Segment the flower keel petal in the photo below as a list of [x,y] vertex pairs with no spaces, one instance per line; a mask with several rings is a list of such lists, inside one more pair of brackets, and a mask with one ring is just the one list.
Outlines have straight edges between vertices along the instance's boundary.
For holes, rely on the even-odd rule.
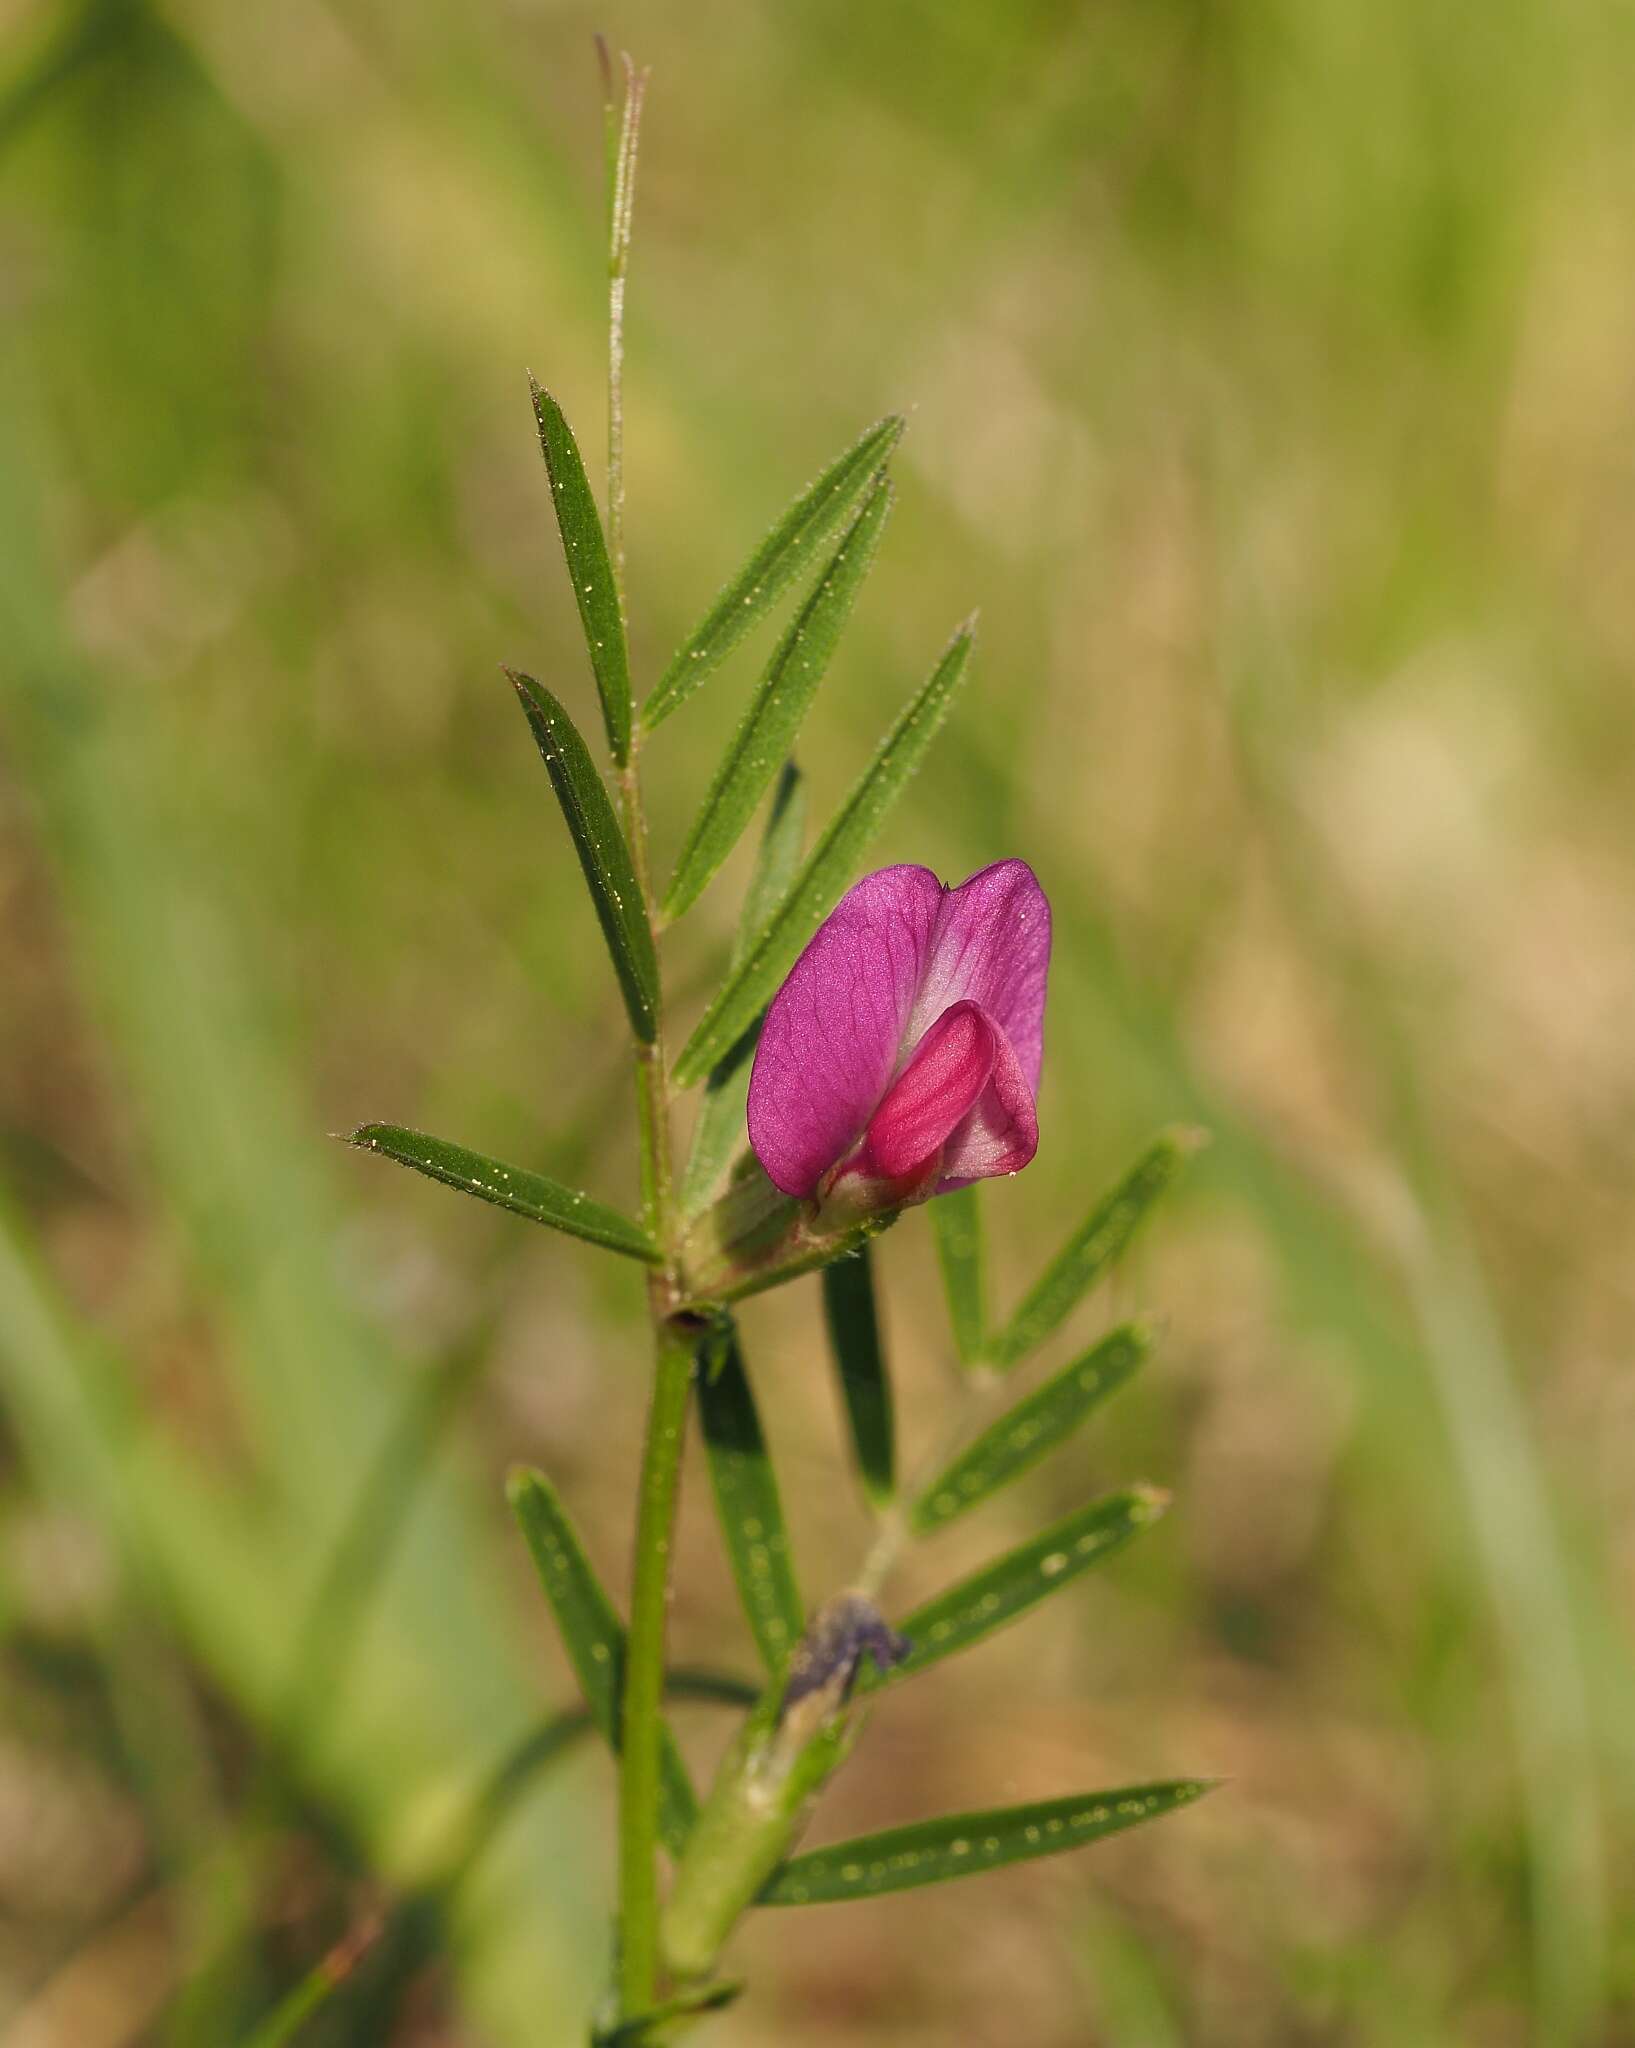
[[971,1113],[987,1089],[994,1067],[997,1033],[977,1004],[963,1001],[950,1007],[929,1029],[869,1123],[863,1149],[865,1158],[882,1177],[892,1180],[914,1176],[940,1154],[950,1135]]
[[995,1046],[990,1078],[970,1111],[950,1135],[943,1154],[937,1192],[947,1192],[980,1179],[1016,1173],[1033,1159],[1038,1146],[1038,1123],[1033,1090],[1019,1058],[1004,1032],[989,1020]]

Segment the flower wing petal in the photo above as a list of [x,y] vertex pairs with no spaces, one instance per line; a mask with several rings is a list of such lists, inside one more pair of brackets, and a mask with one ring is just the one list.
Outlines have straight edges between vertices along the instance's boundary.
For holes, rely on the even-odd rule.
[[749,1089],[748,1124],[751,1143],[769,1177],[786,1195],[811,1196],[821,1176],[856,1143],[893,1078],[947,893],[928,868],[904,864],[880,870],[853,886],[815,934],[769,1007],[758,1045]]
[[967,1115],[950,1134],[944,1151],[937,1192],[946,1192],[982,1178],[1015,1173],[1032,1161],[1038,1146],[1038,1127],[1034,1093],[1017,1053],[995,1021],[988,1020],[994,1043],[992,1065],[988,1081]]

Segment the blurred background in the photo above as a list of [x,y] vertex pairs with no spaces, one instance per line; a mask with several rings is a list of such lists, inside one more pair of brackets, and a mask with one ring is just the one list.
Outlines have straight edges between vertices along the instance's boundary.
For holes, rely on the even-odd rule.
[[[653,66],[631,294],[628,459],[633,655],[648,681],[765,523],[868,420],[911,407],[894,527],[802,747],[821,817],[958,618],[984,608],[978,671],[876,852],[950,875],[1025,852],[1053,893],[1058,930],[1038,1163],[984,1195],[1000,1306],[1160,1123],[1207,1124],[1215,1143],[1070,1341],[1137,1305],[1166,1317],[1158,1356],[1081,1444],[928,1551],[896,1590],[904,1602],[1106,1486],[1145,1476],[1178,1495],[1155,1534],[1011,1633],[884,1702],[812,1840],[936,1812],[1195,1770],[1232,1780],[1198,1811],[1078,1856],[874,1905],[761,1916],[733,1949],[754,1994],[710,2036],[726,2044],[1635,2043],[1635,1379],[1635,891],[1635,372],[1635,18],[1609,0],[1456,9],[1412,0],[1128,0],[588,8],[542,0],[0,0],[0,2041],[8,2048],[218,2048],[238,2041],[322,1953],[412,1901],[303,2041],[487,2048],[573,2041],[606,1965],[612,1774],[590,1747],[528,1781],[457,1894],[430,1884],[470,1790],[573,1688],[501,1500],[509,1460],[548,1467],[611,1583],[624,1578],[646,1363],[635,1271],[325,1141],[368,1116],[421,1125],[632,1203],[634,1137],[616,992],[558,816],[497,663],[521,661],[594,717],[523,382],[531,366],[600,447],[604,318],[597,27]],[[867,1541],[807,1283],[743,1317],[809,1589],[844,1584]],[[933,1436],[951,1371],[927,1229],[910,1217],[879,1256],[907,1455]],[[755,669],[758,642],[649,751],[659,861],[677,845]],[[683,1504],[676,1655],[746,1672],[752,1665],[696,1465]],[[741,861],[666,946],[689,1016],[725,959]],[[700,1771],[724,1739],[719,1709],[675,1710]]]

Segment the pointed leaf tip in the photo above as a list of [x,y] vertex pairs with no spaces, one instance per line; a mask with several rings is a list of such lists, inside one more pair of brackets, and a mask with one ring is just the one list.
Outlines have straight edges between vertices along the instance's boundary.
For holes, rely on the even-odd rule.
[[915,1610],[897,1624],[914,1646],[908,1659],[879,1679],[865,1673],[859,1684],[860,1692],[902,1680],[985,1639],[1117,1552],[1159,1517],[1169,1498],[1157,1489],[1139,1486],[1102,1498],[1051,1526]]
[[863,772],[824,829],[793,882],[728,976],[675,1063],[676,1084],[687,1087],[702,1079],[765,1008],[810,937],[843,890],[857,862],[891,806],[922,761],[945,718],[968,666],[972,642],[963,632],[955,634],[924,683],[904,707]]
[[[617,1753],[622,1740],[621,1707],[627,1632],[592,1565],[563,1502],[547,1477],[537,1469],[523,1468],[508,1475],[507,1496],[595,1724],[611,1750]],[[697,1802],[687,1770],[667,1726],[661,1730],[659,1832],[673,1854],[680,1854],[697,1816]]]
[[568,574],[600,700],[610,753],[621,767],[628,759],[632,712],[628,659],[622,608],[604,530],[575,437],[558,401],[529,373],[529,385]]
[[796,1856],[781,1866],[760,1894],[759,1904],[779,1906],[846,1902],[960,1878],[1069,1851],[1172,1813],[1204,1796],[1219,1780],[1191,1778],[1081,1794],[1008,1808],[943,1816],[847,1841]]
[[1196,1131],[1164,1130],[1119,1182],[1096,1203],[988,1345],[988,1361],[1002,1369],[1010,1367],[1051,1335],[1106,1272],[1120,1258],[1158,1200],[1174,1183],[1199,1144]]
[[633,1033],[644,1043],[652,1044],[657,1034],[659,975],[651,925],[626,843],[605,784],[572,720],[552,693],[528,674],[507,667],[504,671],[515,688],[563,812],[621,988]]
[[390,1158],[434,1180],[519,1215],[623,1255],[656,1264],[662,1256],[659,1247],[642,1226],[604,1204],[547,1177],[405,1127],[376,1123],[359,1125],[344,1142]]
[[725,1318],[707,1342],[708,1367],[698,1378],[697,1393],[704,1443],[718,1514],[743,1608],[768,1672],[781,1674],[802,1632],[805,1616],[776,1480],[733,1322]]
[[764,792],[788,754],[835,651],[879,546],[894,496],[889,479],[880,472],[813,589],[777,645],[693,823],[678,860],[664,904],[667,919],[679,917],[707,886],[749,823]]
[[999,1417],[942,1471],[913,1504],[911,1526],[922,1535],[945,1526],[1017,1479],[1068,1440],[1106,1400],[1132,1377],[1151,1348],[1151,1330],[1145,1324],[1131,1323],[1115,1329]]
[[644,706],[643,722],[650,731],[687,699],[775,603],[812,560],[888,458],[907,424],[901,415],[892,414],[875,423],[792,503],[736,576],[721,590],[704,618],[679,648]]

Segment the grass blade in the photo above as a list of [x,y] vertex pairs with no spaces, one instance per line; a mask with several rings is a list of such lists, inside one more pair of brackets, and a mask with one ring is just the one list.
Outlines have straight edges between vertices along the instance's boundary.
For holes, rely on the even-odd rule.
[[873,425],[791,504],[739,573],[718,595],[704,619],[679,648],[643,708],[644,724],[651,730],[686,700],[798,577],[889,457],[905,426],[902,416],[890,415]]
[[957,1458],[912,1506],[910,1525],[920,1535],[946,1525],[1023,1473],[1066,1440],[1108,1396],[1132,1376],[1152,1346],[1149,1327],[1131,1324],[1116,1329],[1002,1416]]
[[599,695],[609,747],[615,762],[622,766],[628,760],[632,712],[627,647],[618,590],[602,524],[574,434],[555,397],[530,376],[530,389],[567,568]]
[[859,1473],[865,1492],[877,1510],[889,1505],[895,1489],[893,1403],[874,1295],[870,1248],[865,1242],[855,1254],[825,1265],[821,1277],[826,1324]]
[[863,773],[821,835],[806,862],[712,1002],[677,1061],[674,1078],[683,1086],[699,1081],[756,1019],[843,887],[885,813],[919,765],[938,730],[967,667],[973,645],[974,621],[960,627],[926,682],[904,708]]
[[1162,1133],[1116,1186],[1090,1212],[990,1344],[988,1355],[996,1367],[1010,1367],[1049,1336],[1125,1249],[1159,1197],[1169,1188],[1201,1141],[1191,1130]]
[[706,1345],[698,1385],[699,1410],[711,1481],[735,1579],[747,1617],[766,1666],[774,1676],[780,1674],[803,1630],[805,1613],[793,1567],[791,1550],[776,1482],[734,1325],[724,1317],[718,1334]]
[[761,1905],[792,1905],[846,1902],[956,1879],[1071,1850],[1171,1813],[1212,1789],[1214,1780],[1186,1779],[1071,1796],[1003,1809],[946,1816],[877,1833],[800,1855],[783,1864],[759,1898]]
[[658,968],[650,924],[623,835],[601,777],[568,714],[550,692],[526,674],[509,670],[563,811],[613,960],[634,1034],[645,1043],[652,1043],[657,1029]]
[[1165,1510],[1169,1497],[1155,1488],[1139,1487],[1107,1497],[1064,1519],[918,1609],[897,1625],[914,1646],[908,1658],[882,1676],[870,1667],[859,1674],[857,1691],[871,1691],[914,1675],[946,1657],[973,1646],[1118,1551]]
[[626,1256],[655,1263],[662,1257],[659,1246],[638,1223],[592,1198],[540,1174],[506,1164],[453,1143],[402,1127],[378,1123],[362,1125],[346,1136],[345,1142],[382,1154],[437,1181],[522,1216]]
[[684,843],[664,904],[665,917],[676,919],[696,900],[743,833],[779,763],[788,755],[818,686],[837,647],[856,598],[876,554],[892,501],[891,483],[880,474],[816,586],[778,644]]
[[981,1362],[986,1328],[985,1278],[980,1214],[976,1184],[936,1197],[928,1207],[955,1342],[960,1362],[969,1368]]
[[[757,1018],[713,1068],[706,1083],[681,1188],[681,1204],[684,1215],[694,1216],[710,1202],[725,1170],[746,1139],[746,1105],[750,1068],[759,1028]],[[732,962],[735,966],[751,936],[758,931],[790,884],[799,865],[804,839],[806,812],[805,785],[793,761],[785,763],[774,796],[734,942]]]
[[[593,1569],[562,1504],[550,1482],[539,1471],[518,1470],[508,1480],[507,1493],[597,1729],[616,1755],[620,1747],[620,1707],[626,1632]],[[659,1829],[671,1854],[680,1854],[697,1814],[697,1801],[686,1768],[667,1728],[662,1737]]]

